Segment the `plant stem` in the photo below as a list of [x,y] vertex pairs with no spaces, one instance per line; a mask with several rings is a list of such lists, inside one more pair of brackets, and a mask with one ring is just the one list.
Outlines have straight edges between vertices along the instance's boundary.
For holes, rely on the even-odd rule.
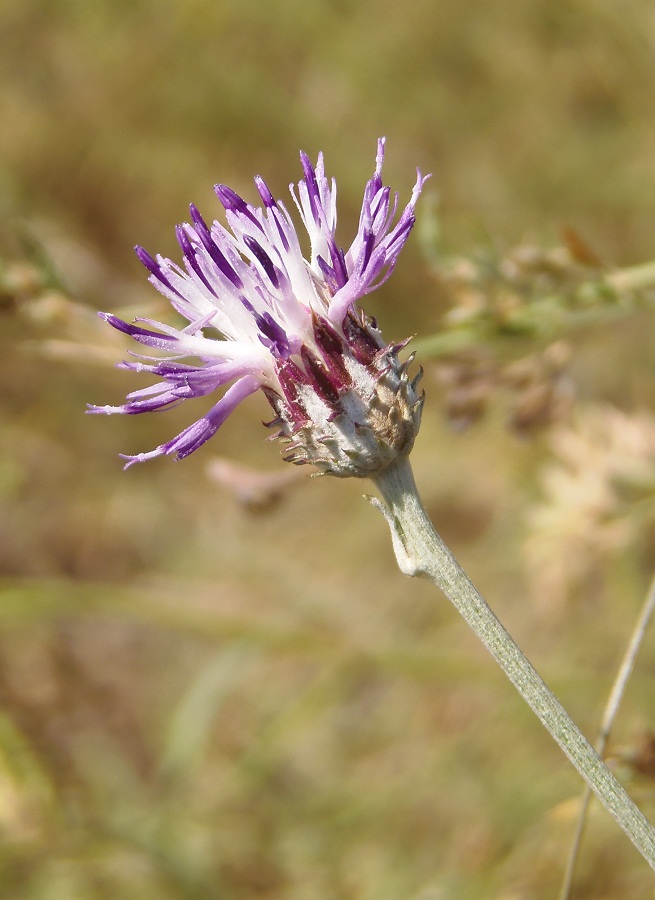
[[618,269],[610,273],[606,276],[606,280],[616,291],[637,290],[655,286],[655,261],[651,261],[646,263],[631,267],[622,269]]
[[427,577],[440,588],[472,628],[525,700],[582,776],[651,866],[655,870],[655,830],[636,806],[561,705],[492,611],[436,532],[419,498],[408,458],[401,458],[373,479],[386,502],[372,501],[383,512],[390,526],[394,548],[400,569],[406,575]]

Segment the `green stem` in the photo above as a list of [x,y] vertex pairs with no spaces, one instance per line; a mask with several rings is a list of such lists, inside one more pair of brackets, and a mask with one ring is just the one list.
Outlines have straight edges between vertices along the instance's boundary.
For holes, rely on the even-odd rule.
[[409,460],[405,458],[397,461],[374,479],[386,503],[374,502],[383,512],[390,526],[394,548],[401,571],[406,575],[427,577],[440,588],[472,628],[525,700],[576,768],[653,869],[655,869],[655,830],[606,766],[486,603],[434,529],[418,495]]

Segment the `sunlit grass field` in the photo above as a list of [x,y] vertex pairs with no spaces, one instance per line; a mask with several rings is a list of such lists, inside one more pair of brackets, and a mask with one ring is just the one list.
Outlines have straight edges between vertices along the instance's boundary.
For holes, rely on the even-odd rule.
[[[421,493],[439,531],[585,733],[594,740],[609,689],[655,567],[655,384],[652,296],[610,298],[601,315],[595,294],[576,294],[575,329],[560,314],[542,334],[542,292],[558,299],[588,280],[655,259],[655,7],[646,0],[535,0],[494,2],[307,0],[120,0],[5,0],[0,6],[0,808],[0,897],[10,900],[548,900],[558,895],[579,807],[582,782],[444,598],[427,583],[405,579],[396,568],[386,523],[362,495],[373,490],[367,482],[308,477],[284,463],[260,422],[271,414],[261,395],[243,404],[208,445],[185,461],[158,460],[123,472],[118,454],[149,450],[181,431],[195,416],[186,405],[154,417],[86,417],[85,403],[116,404],[145,381],[114,368],[129,345],[95,316],[96,310],[171,318],[132,251],[134,244],[178,258],[173,230],[194,201],[210,220],[221,215],[211,186],[223,181],[254,202],[253,175],[262,174],[278,198],[302,175],[297,151],[325,152],[327,171],[339,182],[340,240],[348,245],[356,228],[362,189],[374,168],[376,139],[387,135],[386,179],[406,203],[419,167],[434,174],[418,207],[418,224],[391,280],[365,303],[390,342],[414,335],[426,393],[424,424],[411,458]],[[649,818],[655,818],[655,649],[652,636],[644,645],[610,742],[609,762]],[[578,865],[573,900],[637,900],[655,896],[655,876],[604,811],[593,805]],[[455,355],[434,352],[428,340],[462,321],[516,323],[517,307],[527,325],[517,341],[495,332]]]

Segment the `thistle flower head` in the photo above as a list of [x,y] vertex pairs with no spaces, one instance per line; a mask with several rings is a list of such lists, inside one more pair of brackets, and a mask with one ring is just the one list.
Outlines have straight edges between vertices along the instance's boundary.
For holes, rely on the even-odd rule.
[[108,323],[159,355],[140,355],[119,367],[152,374],[161,380],[129,395],[122,406],[89,406],[89,412],[134,414],[163,409],[228,387],[208,412],[171,440],[148,452],[126,457],[127,466],[166,454],[182,459],[207,442],[243,399],[261,388],[276,414],[269,424],[286,443],[288,461],[312,464],[328,474],[365,477],[380,471],[394,459],[409,452],[419,426],[422,399],[397,354],[405,344],[385,345],[377,328],[356,305],[357,301],[386,281],[413,226],[415,206],[426,179],[419,173],[409,202],[394,222],[399,201],[381,181],[385,141],[379,140],[375,171],[365,188],[357,235],[345,253],[336,243],[336,184],[325,176],[322,153],[315,166],[301,153],[304,178],[289,189],[309,238],[310,254],[304,254],[292,219],[284,203],[275,200],[262,177],[254,178],[262,206],[253,207],[226,185],[216,185],[216,193],[225,210],[228,228],[216,221],[209,226],[194,205],[190,206],[190,222],[178,225],[175,232],[183,254],[183,267],[159,255],[153,259],[142,247],[135,248],[154,285],[189,324],[179,329],[147,318],[128,323],[108,313],[100,314]]

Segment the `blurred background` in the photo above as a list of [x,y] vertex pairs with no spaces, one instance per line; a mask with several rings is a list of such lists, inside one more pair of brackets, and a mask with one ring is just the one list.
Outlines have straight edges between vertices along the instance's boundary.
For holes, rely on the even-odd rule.
[[[0,425],[0,896],[20,900],[147,898],[426,900],[556,897],[577,813],[581,781],[441,595],[398,574],[383,518],[363,500],[366,483],[311,478],[283,463],[260,423],[271,415],[262,397],[245,402],[210,443],[186,461],[158,460],[123,473],[117,453],[146,451],[176,434],[200,413],[187,405],[159,416],[85,418],[85,403],[115,404],[144,381],[114,368],[129,344],[95,317],[96,309],[165,319],[169,314],[132,252],[134,244],[178,258],[173,229],[194,201],[209,219],[220,214],[212,186],[220,180],[254,201],[253,175],[262,174],[278,198],[301,176],[297,151],[325,152],[328,173],[339,180],[340,241],[350,243],[379,135],[387,136],[386,180],[406,203],[418,167],[434,174],[419,205],[419,222],[393,278],[365,304],[391,342],[414,334],[427,395],[423,428],[412,456],[418,482],[438,529],[585,732],[592,736],[654,567],[655,445],[651,295],[623,290],[611,274],[652,260],[655,213],[655,7],[647,0],[412,1],[402,6],[389,0],[167,0],[5,0],[0,7]],[[647,814],[654,815],[653,683],[655,647],[642,652],[610,746],[611,763]],[[604,812],[593,808],[573,897],[654,897],[651,872]],[[445,352],[439,334],[463,335],[463,353]]]

